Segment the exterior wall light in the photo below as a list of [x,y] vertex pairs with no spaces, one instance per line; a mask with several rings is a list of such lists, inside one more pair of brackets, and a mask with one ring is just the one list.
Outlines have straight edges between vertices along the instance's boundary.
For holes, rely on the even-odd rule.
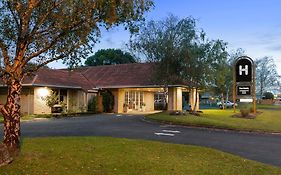
[[38,95],[41,100],[44,100],[46,97],[47,96],[51,93],[50,92],[47,87],[41,87],[43,88],[39,88],[38,91]]

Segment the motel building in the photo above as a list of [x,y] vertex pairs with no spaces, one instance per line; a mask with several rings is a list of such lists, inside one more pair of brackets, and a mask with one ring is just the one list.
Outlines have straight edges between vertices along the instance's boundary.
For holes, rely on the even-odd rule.
[[[164,86],[153,83],[155,80],[155,76],[156,65],[152,63],[134,63],[132,64],[127,64],[111,65],[88,67],[84,67],[73,70],[61,69],[55,69],[43,68],[37,71],[35,75],[31,77],[26,77],[23,81],[23,87],[21,95],[21,112],[24,114],[51,114],[51,108],[47,106],[45,98],[49,95],[51,91],[56,91],[60,101],[66,104],[67,111],[84,112],[88,111],[88,104],[95,96],[97,100],[97,108],[98,112],[103,112],[103,109],[101,92],[106,91],[110,92],[113,96],[114,100],[114,104],[113,113],[143,113],[155,111],[155,103],[163,100]],[[195,103],[196,96],[194,90],[189,91],[186,85],[176,84],[170,84],[168,87],[168,92],[167,96],[168,100],[168,110],[182,110],[183,96],[183,92],[189,92],[189,103],[192,107]],[[5,104],[7,92],[7,87],[0,83],[0,102]],[[197,104],[199,104],[199,95],[197,94],[198,99]]]

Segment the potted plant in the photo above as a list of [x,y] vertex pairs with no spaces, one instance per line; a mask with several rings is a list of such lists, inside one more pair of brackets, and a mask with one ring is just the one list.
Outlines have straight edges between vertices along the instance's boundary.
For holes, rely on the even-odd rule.
[[143,102],[141,102],[140,106],[141,104],[141,110],[144,111],[145,111],[146,107],[146,104]]

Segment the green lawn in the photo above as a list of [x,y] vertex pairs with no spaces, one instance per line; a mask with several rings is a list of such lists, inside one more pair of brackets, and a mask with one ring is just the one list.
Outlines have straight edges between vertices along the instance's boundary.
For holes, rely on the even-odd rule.
[[[233,113],[233,109],[222,110],[218,109],[211,109],[209,110],[201,110],[204,112],[199,116],[194,116],[189,114],[185,116],[180,116],[170,115],[167,113],[162,113],[154,114],[146,116],[146,118],[158,121],[162,121],[176,124],[196,126],[211,127],[218,128],[233,129],[252,131],[278,132],[281,132],[281,110],[274,109],[268,110],[270,109],[265,109],[259,110],[263,114],[258,115],[256,119],[248,119],[236,118],[232,117]],[[237,114],[239,111],[237,109]]]
[[271,105],[261,104],[257,104],[257,108],[260,109],[280,109],[281,111],[281,106],[279,105]]
[[[31,120],[37,118],[50,118],[53,116],[50,114],[37,114],[35,115],[25,115],[21,117],[21,121]],[[3,116],[0,116],[0,123],[3,122]]]
[[157,142],[137,140],[122,139],[98,137],[54,137],[52,138],[29,138],[23,140],[22,151],[21,155],[10,165],[0,168],[0,174],[9,175],[37,174],[64,175],[71,175],[104,174],[109,175],[113,174],[120,175],[154,175],[171,174],[175,175],[194,174],[228,174],[238,175],[247,174],[269,174],[267,175],[281,174],[281,169],[253,161],[212,149],[201,147],[172,144]]

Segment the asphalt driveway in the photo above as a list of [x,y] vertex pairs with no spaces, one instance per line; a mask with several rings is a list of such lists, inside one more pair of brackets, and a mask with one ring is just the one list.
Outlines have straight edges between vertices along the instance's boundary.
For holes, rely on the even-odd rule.
[[[26,121],[21,123],[23,137],[36,137],[59,136],[105,136],[126,138],[139,139],[154,140],[173,143],[196,145],[210,147],[241,156],[246,158],[281,167],[281,135],[242,133],[231,131],[211,130],[205,129],[184,127],[178,126],[164,125],[157,123],[143,121],[143,116],[124,115],[104,114],[100,115],[94,115],[90,116],[56,119],[46,119],[31,121]],[[0,128],[0,136],[3,137],[3,126],[1,123]]]

